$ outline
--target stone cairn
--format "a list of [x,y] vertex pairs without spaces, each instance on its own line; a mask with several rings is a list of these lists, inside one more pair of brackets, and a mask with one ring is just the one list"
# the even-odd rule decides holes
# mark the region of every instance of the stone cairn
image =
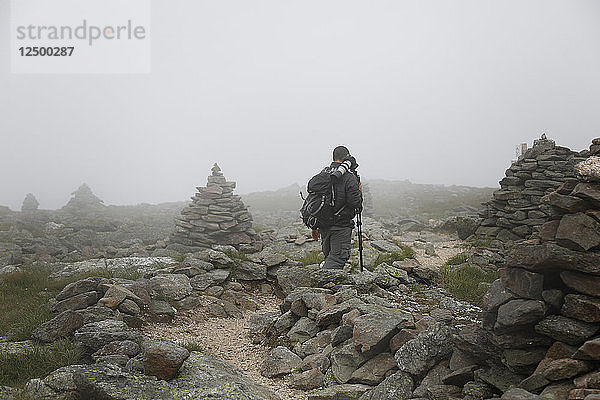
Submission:
[[39,206],[39,203],[36,198],[32,193],[28,193],[24,199],[21,207],[21,211],[24,212],[28,212],[37,211]]
[[72,192],[72,197],[66,205],[61,210],[73,213],[84,213],[92,211],[100,211],[106,208],[106,206],[103,201],[96,196],[88,185],[83,183],[76,191]]
[[369,217],[373,217],[374,215],[374,209],[372,193],[371,192],[370,187],[366,181],[362,181],[363,204],[363,215]]
[[546,139],[534,140],[534,146],[525,152],[506,172],[506,176],[499,182],[501,188],[493,194],[493,199],[486,204],[486,209],[479,215],[484,219],[475,234],[482,236],[497,238],[502,241],[517,240],[530,237],[538,232],[540,228],[548,219],[556,216],[553,208],[546,204],[541,202],[542,197],[553,191],[567,181],[575,179],[574,165],[599,151],[600,145],[592,144],[589,152],[574,152],[565,147],[556,146],[554,141]]
[[[600,183],[581,180],[567,180],[556,190],[540,198],[551,219],[540,227],[540,238],[517,242],[509,248],[505,265],[501,270],[501,278],[493,283],[484,300],[484,330],[464,341],[462,348],[480,356],[488,354],[488,362],[495,358],[497,362],[493,373],[485,377],[489,381],[503,381],[506,388],[514,385],[511,398],[538,398],[530,393],[540,394],[540,398],[583,400],[589,395],[600,397]],[[596,156],[591,158],[577,166],[578,170]],[[600,165],[596,165],[596,172],[600,172]]]
[[232,194],[237,183],[226,180],[216,162],[212,168],[212,174],[207,178],[207,187],[197,187],[198,192],[191,198],[192,202],[181,211],[181,217],[176,220],[176,227],[171,241],[188,246],[201,247],[209,247],[213,245],[233,245],[250,244],[256,241],[256,234],[252,227],[252,217],[239,196]]

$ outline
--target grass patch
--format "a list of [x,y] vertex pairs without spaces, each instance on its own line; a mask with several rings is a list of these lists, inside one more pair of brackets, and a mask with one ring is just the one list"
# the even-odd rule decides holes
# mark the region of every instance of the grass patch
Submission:
[[0,283],[0,326],[0,336],[5,336],[10,340],[15,341],[29,339],[32,331],[40,325],[53,317],[52,313],[48,305],[48,300],[59,292],[68,282],[63,280],[57,281],[48,278],[50,272],[46,269],[29,267],[22,271],[5,276]]
[[468,256],[469,257],[467,253],[460,253],[456,255],[451,257],[447,260],[445,264],[448,266],[453,265],[459,265],[464,263],[468,260]]
[[221,251],[225,254],[235,262],[238,261],[250,261],[247,254],[236,250],[229,249],[225,249]]
[[406,245],[394,240],[394,243],[400,247],[401,251],[387,252],[378,254],[378,255],[373,264],[375,267],[383,263],[390,265],[395,261],[402,261],[410,258],[414,258],[416,252],[410,246]]
[[190,352],[197,352],[206,353],[206,349],[199,343],[191,341],[184,341],[179,343],[180,346],[186,349]]
[[0,354],[0,385],[7,386],[22,386],[28,381],[33,378],[45,376],[58,368],[69,365],[79,363],[81,356],[81,352],[73,343],[68,340],[60,340],[49,346],[36,347],[24,353],[16,355]]
[[178,253],[172,257],[174,261],[179,262],[179,263],[184,261],[186,257],[186,254],[182,253]]
[[463,245],[468,248],[477,247],[487,247],[491,246],[492,242],[494,239],[490,237],[479,236],[477,235],[472,235],[464,241]]
[[473,304],[480,305],[483,297],[487,291],[486,287],[480,286],[481,282],[491,283],[499,277],[498,272],[493,272],[485,271],[476,266],[468,264],[464,264],[457,266],[450,265],[446,263],[440,269],[440,283],[446,286],[450,293],[457,299],[467,301]]
[[324,261],[324,256],[322,252],[318,250],[314,250],[297,259],[297,261],[301,262],[303,266],[306,266],[315,264],[319,264]]

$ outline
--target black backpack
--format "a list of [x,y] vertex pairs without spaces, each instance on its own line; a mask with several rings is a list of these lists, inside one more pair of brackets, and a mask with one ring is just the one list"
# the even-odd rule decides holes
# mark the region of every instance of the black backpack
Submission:
[[342,211],[344,207],[336,213],[334,209],[335,199],[335,193],[333,185],[333,178],[330,167],[327,167],[319,173],[311,178],[308,183],[307,188],[308,194],[300,211],[304,223],[309,229],[327,228],[333,226],[335,221],[335,217]]

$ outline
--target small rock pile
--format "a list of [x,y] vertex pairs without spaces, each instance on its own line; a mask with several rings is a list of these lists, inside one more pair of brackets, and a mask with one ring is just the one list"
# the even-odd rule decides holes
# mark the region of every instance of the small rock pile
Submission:
[[529,237],[533,234],[538,232],[541,226],[550,218],[554,216],[553,209],[541,201],[542,197],[555,190],[565,182],[576,178],[575,165],[598,151],[598,145],[592,144],[589,151],[578,153],[564,147],[556,146],[554,141],[545,139],[535,140],[533,147],[525,152],[506,172],[506,176],[500,182],[501,189],[494,192],[493,199],[486,204],[486,209],[480,214],[483,219],[480,228],[475,232],[479,235],[496,238],[502,241],[516,240]]
[[[501,279],[494,282],[484,301],[484,327],[488,330],[480,332],[463,341],[463,347],[471,352],[490,355],[488,360],[496,359],[495,374],[501,375],[505,387],[515,386],[531,393],[539,394],[542,398],[582,400],[589,394],[600,395],[600,256],[600,183],[568,181],[540,200],[551,210],[552,219],[541,227],[540,238],[514,244],[508,251],[505,266],[501,270]],[[509,396],[523,396],[522,392],[513,392]]]
[[240,196],[232,194],[237,183],[227,181],[218,165],[214,164],[211,174],[208,178],[206,187],[197,187],[198,192],[191,198],[192,202],[181,211],[181,217],[176,220],[175,231],[171,238],[172,242],[192,247],[209,247],[216,244],[238,246],[244,244],[253,244],[256,240],[256,234],[252,227],[252,217],[243,203]]

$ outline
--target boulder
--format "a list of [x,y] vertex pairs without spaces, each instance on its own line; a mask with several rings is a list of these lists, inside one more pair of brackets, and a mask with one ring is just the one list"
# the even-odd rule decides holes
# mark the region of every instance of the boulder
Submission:
[[404,372],[397,372],[388,377],[376,387],[362,395],[358,400],[386,400],[390,399],[401,400],[406,400],[411,398],[413,387],[414,389],[414,383],[412,377],[408,374]]
[[287,335],[291,342],[299,342],[301,343],[315,336],[319,331],[318,327],[314,321],[306,317],[302,317],[294,324],[290,330]]
[[356,349],[352,340],[349,340],[335,348],[334,348],[330,356],[332,375],[338,383],[346,383],[351,379],[352,375],[358,368],[362,364],[367,360],[361,353],[359,353]]
[[139,343],[142,337],[140,333],[129,329],[125,322],[108,319],[98,322],[89,323],[84,325],[76,331],[74,337],[76,341],[82,343],[85,354],[92,354],[107,344],[116,341],[130,340]]
[[562,315],[591,323],[600,322],[600,298],[591,297],[583,295],[569,294],[564,297],[564,303],[561,311]]
[[495,331],[500,333],[518,330],[522,327],[528,325],[538,322],[543,319],[546,309],[543,301],[535,300],[530,300],[519,299],[515,300],[512,300],[499,307],[498,314],[494,328]]
[[251,280],[262,280],[266,279],[267,275],[267,266],[263,264],[260,264],[249,261],[243,261],[235,267],[235,279],[246,281]]
[[541,300],[542,296],[544,277],[542,274],[531,272],[521,268],[504,268],[500,270],[502,284],[506,289],[522,298],[528,299]]
[[174,377],[190,354],[188,350],[173,343],[161,341],[162,342],[153,342],[146,345],[143,358],[144,373],[149,376],[154,376],[160,380],[169,380]]
[[586,294],[592,296],[600,297],[600,276],[596,276],[583,273],[575,271],[563,271],[560,275],[561,280],[570,288],[578,292]]
[[557,231],[555,239],[558,244],[574,250],[587,251],[600,245],[600,223],[593,218],[581,212],[576,214],[570,214],[563,216]]
[[360,383],[373,386],[377,385],[384,380],[386,373],[396,367],[396,363],[392,354],[388,353],[380,353],[366,362],[354,372],[352,374],[350,382],[355,383]]
[[492,312],[496,312],[500,306],[511,300],[517,299],[516,295],[505,288],[503,284],[501,279],[496,279],[491,285],[489,289],[485,295],[483,299],[483,307],[485,311]]
[[596,183],[578,183],[573,190],[571,194],[572,196],[576,196],[590,202],[596,206],[600,206],[600,185]]
[[388,313],[371,313],[359,316],[354,322],[353,334],[354,344],[359,348],[362,353],[376,354],[388,346],[390,339],[397,333],[399,329],[410,327],[414,325],[414,321],[412,315],[406,312]]
[[549,380],[554,381],[568,379],[586,372],[590,370],[590,366],[588,362],[569,358],[563,358],[561,359],[554,360],[545,365],[543,373],[544,377]]
[[194,290],[203,291],[211,286],[220,284],[224,282],[230,276],[230,271],[225,269],[214,269],[205,273],[199,274],[193,277],[190,282],[191,285]]
[[302,361],[302,359],[285,347],[279,346],[274,348],[264,360],[261,367],[261,375],[270,378],[291,373],[294,369],[298,368]]
[[597,338],[587,341],[574,353],[572,357],[576,359],[587,360],[600,360],[600,338]]
[[501,400],[540,400],[539,396],[520,388],[511,388],[502,395]]
[[79,310],[84,309],[97,303],[98,299],[98,293],[95,291],[90,291],[88,292],[82,293],[68,298],[64,300],[60,301],[53,306],[53,311],[60,313],[69,310]]
[[94,357],[106,356],[111,355],[124,355],[128,357],[134,357],[140,353],[140,346],[135,342],[128,340],[122,341],[115,341],[107,344],[93,354]]
[[516,243],[507,251],[506,258],[506,265],[510,267],[516,267],[525,268],[532,271],[539,272],[560,270],[577,271],[596,275],[600,275],[600,254],[595,253],[575,251],[558,245],[552,242],[542,243],[543,244]]
[[321,387],[325,384],[325,377],[321,371],[317,368],[315,368],[296,374],[292,374],[290,377],[290,387],[297,389],[306,391],[314,389]]
[[190,283],[190,279],[184,274],[160,274],[151,278],[150,281],[151,288],[168,299],[175,300],[181,300],[192,293],[192,287]]
[[102,278],[96,277],[91,277],[71,283],[65,286],[61,292],[56,296],[56,301],[61,301],[79,294],[82,294],[87,292],[96,291],[98,285]]
[[395,358],[401,371],[409,373],[414,376],[423,376],[431,367],[444,358],[448,357],[452,351],[452,344],[449,327],[441,323],[436,323],[420,334],[414,339],[407,342],[396,352]]
[[341,385],[336,385],[330,386],[322,390],[308,394],[308,400],[355,400],[357,399],[370,388],[369,386],[357,384],[343,384]]
[[78,329],[83,326],[84,321],[83,316],[74,311],[67,310],[50,320],[44,323],[34,330],[33,334],[33,338],[38,341],[44,343],[50,343],[62,338],[69,336]]
[[591,324],[565,317],[556,315],[552,315],[547,317],[535,326],[535,331],[559,341],[574,345],[580,344],[593,335],[598,331],[599,325],[595,324]]

